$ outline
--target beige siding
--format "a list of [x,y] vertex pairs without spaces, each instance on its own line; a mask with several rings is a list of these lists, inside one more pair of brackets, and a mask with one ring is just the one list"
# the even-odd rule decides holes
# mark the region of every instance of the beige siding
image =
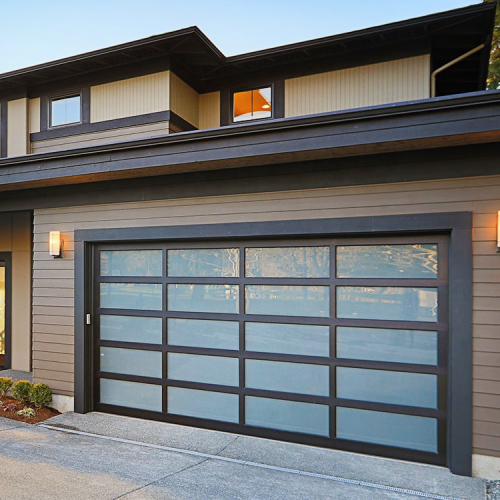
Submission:
[[215,128],[220,127],[220,92],[211,92],[213,93],[201,94],[199,97],[199,129]]
[[[75,229],[119,227],[161,226],[258,221],[326,218],[465,211],[473,211],[474,288],[473,315],[474,341],[474,448],[476,453],[500,456],[500,305],[500,257],[496,252],[496,214],[500,206],[500,175],[490,177],[306,190],[291,192],[268,193],[88,206],[37,210],[35,214],[34,259],[34,297],[33,314],[35,380],[51,383],[58,393],[72,394],[67,381],[73,350],[73,307],[71,302],[73,290],[73,233]],[[47,252],[48,231],[56,229],[62,231],[65,239],[65,259],[50,259]],[[64,362],[53,356],[54,352],[65,354]]]
[[169,70],[157,73],[91,87],[90,92],[90,100],[91,104],[90,113],[90,119],[92,123],[167,110],[169,109]]
[[30,370],[31,347],[31,267],[31,214],[27,212],[0,214],[0,252],[10,252],[12,257],[12,368],[20,370]]
[[28,107],[29,101],[27,98],[23,98],[7,102],[7,155],[8,157],[24,155],[29,152],[28,119]]
[[36,133],[40,131],[40,127],[41,99],[39,98],[29,99],[29,133]]
[[169,133],[169,125],[167,121],[163,121],[149,124],[127,127],[85,134],[73,135],[72,136],[33,142],[31,146],[32,153],[39,153],[81,147],[97,145],[107,143],[160,136]]
[[199,120],[199,98],[198,93],[173,73],[171,73],[170,86],[170,110],[175,113],[192,125],[198,128]]
[[430,97],[430,55],[424,55],[415,57],[351,68],[291,79],[285,81],[285,116],[290,117],[362,107],[386,104],[394,102],[422,99]]

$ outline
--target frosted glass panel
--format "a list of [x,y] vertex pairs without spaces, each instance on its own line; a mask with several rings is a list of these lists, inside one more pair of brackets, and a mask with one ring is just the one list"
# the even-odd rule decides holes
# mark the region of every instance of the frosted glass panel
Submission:
[[245,287],[246,314],[253,314],[295,316],[318,317],[329,317],[329,287],[319,286],[291,286],[269,285],[250,285]]
[[437,443],[438,433],[437,419],[406,415],[337,407],[337,438],[391,446],[428,452],[437,453],[438,449]]
[[168,353],[168,378],[174,380],[179,380],[229,386],[239,386],[239,362],[237,358],[231,358],[212,356],[175,353]]
[[265,390],[323,396],[329,396],[329,367],[307,364],[258,360],[246,360],[246,387]]
[[145,310],[162,310],[162,284],[125,283],[100,283],[100,308],[128,309]]
[[330,344],[329,337],[329,326],[305,325],[270,323],[255,323],[247,322],[245,325],[245,347],[247,351],[305,355],[328,357]]
[[162,378],[162,353],[142,350],[134,350],[118,348],[100,347],[100,370],[104,372],[124,374],[151,377]]
[[237,423],[239,420],[239,395],[171,387],[168,388],[168,413],[200,418]]
[[427,408],[437,408],[437,375],[423,374],[353,368],[337,367],[337,397],[348,399]]
[[248,425],[314,435],[325,436],[329,436],[329,406],[307,403],[246,396],[245,400],[246,404],[246,424]]
[[119,250],[115,251],[100,251],[100,260],[101,276],[131,276],[158,277],[162,276],[162,250],[138,250],[130,251]]
[[279,247],[275,248],[249,248],[245,249],[245,273],[246,277],[263,277],[328,278],[330,274],[329,257],[329,247]]
[[220,249],[216,249],[168,250],[168,275],[172,277],[239,277],[239,249],[235,248],[224,248]]
[[135,408],[159,412],[162,412],[162,386],[156,385],[105,379],[100,379],[100,402],[106,404]]
[[168,319],[168,341],[169,345],[235,350],[239,350],[239,323],[227,321],[194,320],[176,319]]
[[438,278],[438,267],[437,244],[415,244],[413,245],[374,245],[352,246],[337,246],[337,277],[342,278],[410,278],[421,279]]
[[239,309],[238,304],[238,299],[239,285],[215,285],[211,284],[203,285],[179,284],[168,285],[168,309],[172,311],[199,312],[232,313],[238,313]]
[[342,318],[373,319],[403,321],[413,321],[438,322],[438,294],[436,288],[385,287],[375,287],[371,286],[359,287],[337,287],[337,317]]
[[437,365],[438,357],[438,337],[437,332],[433,331],[363,328],[337,327],[337,358],[343,358],[391,362],[408,363],[426,365]]
[[2,356],[2,359],[0,359],[0,366],[4,364],[3,356],[5,355],[5,333],[6,317],[5,302],[6,298],[5,267],[0,266],[0,356]]
[[162,319],[158,318],[123,316],[100,315],[100,338],[103,340],[157,344],[162,344]]

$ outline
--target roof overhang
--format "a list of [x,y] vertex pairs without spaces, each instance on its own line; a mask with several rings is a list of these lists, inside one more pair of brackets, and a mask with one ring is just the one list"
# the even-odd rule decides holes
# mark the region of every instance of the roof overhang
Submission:
[[290,118],[258,123],[235,125],[214,129],[186,132],[159,137],[48,153],[28,155],[0,160],[0,190],[4,191],[142,177],[221,169],[228,169],[275,164],[396,152],[500,142],[500,91],[490,91],[453,97],[448,97],[295,118]]

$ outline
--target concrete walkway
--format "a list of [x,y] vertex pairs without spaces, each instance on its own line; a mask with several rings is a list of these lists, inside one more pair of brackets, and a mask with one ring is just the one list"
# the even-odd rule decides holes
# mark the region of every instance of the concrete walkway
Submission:
[[486,500],[484,480],[454,476],[447,469],[378,458],[213,431],[96,413],[84,415],[66,413],[36,426],[0,419],[0,452],[1,498],[16,500],[31,499],[35,491],[37,498],[65,499],[188,500],[194,499],[207,500],[314,500],[318,499],[361,500],[415,500],[419,498]]

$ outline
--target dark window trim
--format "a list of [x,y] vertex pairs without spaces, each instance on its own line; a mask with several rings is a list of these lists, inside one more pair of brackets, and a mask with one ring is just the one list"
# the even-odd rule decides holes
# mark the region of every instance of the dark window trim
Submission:
[[[58,132],[62,129],[74,128],[90,122],[90,87],[84,87],[79,89],[69,90],[55,94],[49,94],[45,95],[40,98],[40,134],[44,131],[53,131]],[[76,96],[79,95],[81,100],[81,118],[79,122],[76,122],[54,126],[51,125],[51,105],[52,101],[70,97]]]
[[446,213],[330,219],[305,220],[181,226],[84,230],[75,230],[75,411],[85,413],[93,410],[92,349],[93,343],[91,327],[85,326],[85,314],[90,311],[92,287],[94,244],[109,242],[157,241],[162,240],[180,241],[185,240],[198,241],[219,239],[258,238],[275,238],[386,235],[439,232],[450,234],[450,296],[452,300],[449,310],[450,331],[449,358],[450,373],[448,406],[449,410],[447,465],[454,474],[471,475],[472,446],[472,220],[472,212]]
[[10,252],[0,253],[0,260],[5,266],[5,309],[6,313],[5,322],[5,364],[0,368],[7,369],[11,368],[11,355],[12,337],[11,339],[12,331],[12,258]]
[[8,154],[7,145],[7,133],[8,135],[7,122],[8,118],[7,107],[8,106],[7,101],[2,101],[0,104],[0,157],[6,158]]

